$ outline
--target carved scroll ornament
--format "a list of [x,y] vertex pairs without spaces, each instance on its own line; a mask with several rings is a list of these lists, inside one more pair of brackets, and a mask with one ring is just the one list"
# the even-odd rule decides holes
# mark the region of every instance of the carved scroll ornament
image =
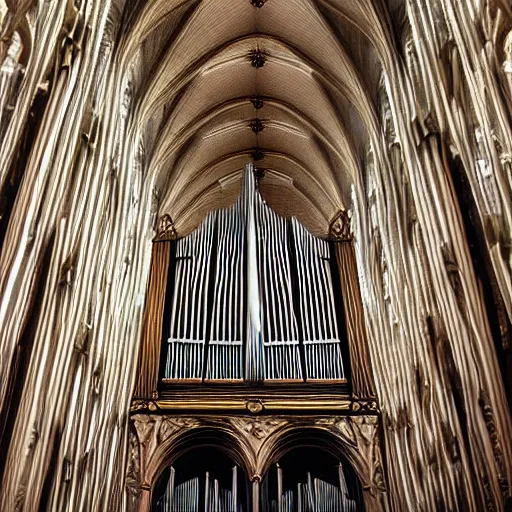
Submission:
[[178,235],[173,221],[169,214],[164,214],[159,220],[157,232],[155,239],[155,241],[169,241],[176,240]]
[[348,241],[352,240],[352,234],[351,230],[349,213],[345,210],[340,210],[336,216],[332,220],[329,227],[329,238],[335,241]]
[[[200,446],[202,430],[207,429],[211,444],[211,433],[216,431],[220,436],[227,435],[230,440],[229,453],[239,453],[238,460],[244,461],[244,470],[251,481],[260,481],[269,466],[277,461],[278,457],[294,446],[301,446],[312,435],[315,443],[324,443],[325,449],[336,456],[336,452],[347,459],[353,467],[361,482],[367,511],[385,510],[387,501],[379,437],[379,420],[377,416],[274,416],[268,417],[232,416],[224,417],[202,416],[178,416],[135,414],[131,420],[139,447],[137,451],[132,437],[130,455],[131,459],[128,463],[130,492],[134,495],[141,490],[150,491],[163,469],[176,455],[176,449],[181,450],[180,440],[185,435],[196,446]],[[150,504],[147,497],[139,503]],[[139,507],[140,512],[148,511]]]

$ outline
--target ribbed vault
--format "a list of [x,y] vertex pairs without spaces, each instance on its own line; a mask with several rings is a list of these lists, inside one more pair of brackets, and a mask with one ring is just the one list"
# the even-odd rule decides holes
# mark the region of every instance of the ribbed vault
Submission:
[[[350,202],[350,185],[360,179],[360,167],[369,138],[368,129],[376,134],[375,92],[381,70],[373,47],[357,26],[357,17],[364,12],[364,2],[355,9],[341,2],[319,2],[311,0],[270,0],[266,2],[208,0],[201,2],[151,2],[133,15],[125,39],[130,94],[137,98],[134,125],[139,131],[160,190],[158,216],[171,216],[180,235],[185,235],[195,228],[210,208],[232,204],[240,188],[236,176],[248,161],[254,160],[263,173],[260,185],[264,196],[274,209],[285,215],[296,215],[315,234],[326,236],[331,220]],[[347,29],[340,32],[339,17]]]

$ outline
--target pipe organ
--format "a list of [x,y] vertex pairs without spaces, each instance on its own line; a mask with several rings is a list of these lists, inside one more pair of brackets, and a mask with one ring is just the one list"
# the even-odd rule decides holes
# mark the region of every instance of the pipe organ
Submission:
[[252,165],[248,165],[244,174],[241,194],[233,207],[209,213],[203,223],[190,235],[176,241],[172,253],[167,305],[164,317],[163,336],[165,360],[163,371],[164,382],[198,382],[277,381],[300,382],[329,381],[346,382],[342,348],[340,305],[335,304],[335,288],[339,282],[332,274],[337,262],[329,242],[313,236],[295,218],[289,219],[279,216],[267,206],[258,192]]
[[[315,237],[295,218],[282,217],[270,208],[263,198],[251,163],[242,172],[240,195],[231,207],[211,211],[194,231],[183,238],[167,227],[155,242],[138,382],[132,406],[132,418],[141,452],[140,487],[149,490],[134,506],[138,512],[338,512],[378,511],[383,498],[377,413],[365,350],[366,336],[362,314],[352,242],[343,212],[331,223],[328,240]],[[310,450],[309,455],[293,458],[290,454],[302,449]],[[358,461],[357,475],[352,461]]]

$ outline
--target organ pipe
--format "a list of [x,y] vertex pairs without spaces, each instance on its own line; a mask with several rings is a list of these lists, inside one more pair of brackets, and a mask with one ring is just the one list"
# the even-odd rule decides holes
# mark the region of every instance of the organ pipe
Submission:
[[238,499],[238,473],[237,466],[232,467],[231,489],[222,488],[218,479],[214,477],[207,471],[204,478],[204,497],[203,506],[200,505],[200,491],[201,485],[200,478],[197,476],[187,480],[175,486],[176,474],[175,468],[171,466],[170,471],[170,477],[163,496],[156,501],[156,512],[245,512]]
[[260,314],[261,302],[259,288],[260,287],[258,274],[256,228],[255,221],[255,185],[252,167],[249,167],[244,176],[243,190],[245,203],[246,220],[248,263],[247,267],[248,283],[247,289],[248,305],[247,311],[248,315],[247,342],[246,375],[247,380],[262,380],[262,368],[263,358]]
[[[338,467],[338,471],[339,485],[337,486],[318,478],[314,478],[310,472],[307,472],[306,481],[294,483],[290,489],[283,490],[283,468],[277,464],[277,499],[273,500],[269,499],[268,490],[263,499],[266,501],[264,511],[273,512],[356,512],[357,508],[357,501],[349,497],[349,493],[341,462]],[[268,489],[267,484],[264,488]]]

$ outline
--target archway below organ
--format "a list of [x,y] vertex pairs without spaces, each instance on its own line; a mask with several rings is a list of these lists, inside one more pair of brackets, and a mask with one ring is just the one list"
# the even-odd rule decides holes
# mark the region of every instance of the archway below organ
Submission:
[[[298,444],[279,458],[278,463],[272,464],[262,480],[260,491],[261,502],[259,512],[358,512],[365,511],[361,486],[354,470],[348,462],[322,448]],[[251,504],[251,484],[243,468],[230,458],[221,448],[205,445],[186,451],[163,470],[154,487],[152,495],[151,512],[253,512]]]
[[250,485],[243,469],[218,447],[210,446],[205,446],[192,449],[179,457],[169,466],[165,468],[154,487],[151,508],[151,512],[250,512]]
[[364,510],[363,498],[360,483],[353,469],[348,462],[342,461],[331,453],[317,447],[301,446],[300,444],[286,453],[274,464],[269,468],[262,482],[261,497],[261,512],[311,512],[315,511],[326,512],[355,512]]

